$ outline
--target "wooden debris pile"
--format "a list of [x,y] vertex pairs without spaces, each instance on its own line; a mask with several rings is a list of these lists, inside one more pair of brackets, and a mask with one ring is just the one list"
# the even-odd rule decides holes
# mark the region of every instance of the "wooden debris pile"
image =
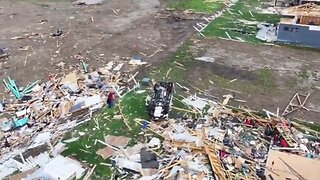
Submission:
[[1,111],[0,136],[1,143],[0,146],[0,158],[7,153],[32,145],[34,140],[38,134],[45,132],[49,132],[50,136],[48,141],[52,141],[56,138],[60,137],[71,128],[90,119],[92,112],[104,106],[108,95],[110,91],[115,92],[119,99],[140,85],[134,80],[138,72],[133,74],[125,73],[122,69],[125,63],[116,63],[110,62],[104,67],[88,72],[88,68],[78,69],[68,74],[64,74],[50,75],[47,82],[41,83],[37,81],[25,87],[18,88],[13,80],[9,78],[8,83],[5,83],[5,87],[8,88],[8,94],[13,95],[2,101],[0,111]]
[[[136,123],[141,124],[142,129],[153,132],[156,135],[146,143],[119,150],[112,159],[122,178],[147,179],[260,179],[270,179],[270,175],[275,180],[282,171],[281,169],[272,169],[268,156],[271,150],[298,156],[307,161],[310,159],[320,163],[319,158],[320,152],[319,139],[316,134],[307,134],[300,131],[302,126],[289,121],[270,112],[266,111],[266,114],[261,115],[245,109],[234,109],[228,108],[222,105],[215,105],[215,108],[210,108],[208,114],[202,118],[194,119],[171,119],[167,121],[157,122],[152,122],[141,119],[135,119]],[[298,172],[291,176],[304,176],[302,170],[297,169]],[[286,158],[282,160],[286,163]],[[279,173],[272,173],[275,171]]]

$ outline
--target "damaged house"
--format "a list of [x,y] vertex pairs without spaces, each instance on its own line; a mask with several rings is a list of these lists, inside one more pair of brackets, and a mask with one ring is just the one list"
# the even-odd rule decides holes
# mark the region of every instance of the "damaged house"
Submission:
[[291,2],[296,5],[304,4],[309,3],[320,4],[320,0],[292,0]]
[[286,6],[294,6],[303,4],[312,3],[320,5],[320,0],[288,0],[290,1],[286,0],[275,0],[275,4],[277,5],[284,6],[288,5]]
[[320,33],[320,6],[315,4],[309,3],[310,4],[305,4],[297,6],[286,8],[281,11],[282,19],[281,17],[280,21],[277,26],[269,25],[271,24],[262,23],[258,24],[259,31],[256,36],[260,40],[268,42],[280,42],[290,44],[300,45],[309,47],[320,48],[320,39],[319,41]]
[[312,47],[320,47],[320,43],[319,39],[320,35],[320,6],[313,4],[306,4],[284,9],[281,13],[282,17],[278,26],[277,31],[277,41],[281,42],[297,44],[298,45],[304,45]]

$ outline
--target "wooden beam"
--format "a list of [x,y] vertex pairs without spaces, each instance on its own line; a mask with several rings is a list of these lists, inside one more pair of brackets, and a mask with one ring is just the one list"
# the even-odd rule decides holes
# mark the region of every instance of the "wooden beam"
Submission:
[[220,159],[218,158],[216,154],[211,152],[209,147],[206,145],[204,146],[206,153],[208,156],[210,163],[211,166],[213,171],[218,178],[220,180],[227,180],[225,172],[221,165]]

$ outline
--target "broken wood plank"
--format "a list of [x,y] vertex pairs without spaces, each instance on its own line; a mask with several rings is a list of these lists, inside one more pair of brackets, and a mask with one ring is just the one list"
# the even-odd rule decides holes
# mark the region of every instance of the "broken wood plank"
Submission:
[[104,142],[100,140],[98,140],[96,141],[111,148],[116,151],[117,151],[121,150],[117,148]]
[[129,78],[127,82],[130,83],[133,79],[134,81],[134,79],[137,75],[139,72],[138,70],[136,73]]
[[119,111],[122,117],[124,123],[131,132],[132,128],[130,127],[127,119],[124,115],[122,111],[122,109],[120,104],[119,102],[118,109],[119,107]]
[[174,66],[177,68],[183,70],[188,70],[179,66]]
[[191,113],[197,114],[197,112],[196,112],[189,110],[177,107],[173,106],[172,107],[172,108],[177,110]]
[[83,179],[84,180],[88,180],[93,173],[96,167],[96,163],[93,167],[94,168],[90,168],[92,169],[87,173]]
[[173,62],[173,63],[179,66],[184,67],[184,65],[180,63],[179,63],[176,61]]
[[226,88],[222,88],[225,90],[239,94],[243,93],[242,92],[230,89]]
[[219,180],[227,180],[225,172],[221,165],[221,164],[220,160],[215,153],[210,151],[209,147],[206,145],[204,146],[206,153],[208,156],[210,163],[211,166],[213,171],[218,177]]
[[172,69],[171,67],[167,72],[165,78],[167,78]]

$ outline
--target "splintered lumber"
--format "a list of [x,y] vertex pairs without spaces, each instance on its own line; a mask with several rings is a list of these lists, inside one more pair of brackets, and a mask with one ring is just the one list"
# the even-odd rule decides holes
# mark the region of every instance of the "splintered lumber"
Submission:
[[179,165],[182,161],[180,160],[172,164],[170,162],[168,166],[158,171],[160,172],[165,171],[171,168],[172,167]]
[[276,118],[267,119],[263,119],[263,118],[258,116],[252,113],[258,113],[258,111],[254,111],[249,109],[236,107],[228,105],[225,106],[231,109],[238,111],[236,112],[221,112],[224,113],[229,114],[236,117],[240,118],[244,118],[244,119],[249,117],[253,120],[260,125],[264,126],[270,124],[274,125],[280,120]]
[[[185,142],[174,140],[170,143],[173,147],[182,148],[191,149],[191,150],[203,153],[205,153],[205,151],[201,145],[201,147],[196,145],[195,143],[189,142]],[[223,145],[216,143],[212,143],[208,141],[206,142],[209,146],[207,147],[211,147],[208,149],[214,150],[212,149],[222,150],[228,152],[229,152],[229,150],[228,148],[223,146]]]
[[107,143],[100,140],[97,140],[97,142],[102,143],[100,144],[106,145],[106,146],[111,148],[112,149],[116,151],[119,151],[119,149],[109,144],[107,144]]
[[290,147],[294,147],[297,143],[295,139],[294,138],[290,136],[290,133],[288,127],[287,127],[281,123],[277,123],[281,125],[276,127],[278,128],[277,129],[278,131],[288,144]]
[[250,10],[249,12],[251,16],[251,17],[255,17],[254,16]]
[[229,94],[227,95],[223,95],[224,99],[225,98],[222,103],[223,106],[224,104],[224,106],[228,104],[229,100],[233,98],[233,95]]
[[122,109],[120,103],[118,106],[120,114],[121,114],[124,124],[126,125],[129,130],[132,130],[132,128],[130,127],[127,119],[122,112]]
[[221,165],[220,159],[219,159],[215,153],[210,151],[209,147],[206,145],[204,146],[206,153],[208,156],[210,163],[211,166],[213,171],[218,178],[220,180],[227,180],[225,173],[222,166]]
[[167,78],[172,69],[171,67],[167,72],[165,77]]
[[183,70],[188,70],[179,66],[174,66],[177,68]]
[[196,112],[189,110],[177,107],[173,106],[172,107],[172,108],[178,110],[178,111],[182,111],[191,113],[198,114]]
[[[145,128],[160,136],[161,137],[165,138],[164,135],[157,132],[151,128],[149,127]],[[139,121],[145,121],[145,120],[137,118],[135,118],[134,121],[140,125],[142,126],[143,124]]]
[[94,123],[95,121],[96,127],[99,131],[100,129],[99,123],[97,118],[93,118]]
[[88,180],[93,173],[96,167],[96,165],[94,165],[92,169],[87,173],[83,179],[84,180]]
[[184,65],[180,63],[179,63],[176,61],[173,62],[173,63],[178,65],[182,67],[184,67]]
[[136,81],[134,79],[137,75],[139,72],[138,70],[137,72],[128,79],[127,83],[131,82],[132,80]]
[[[184,86],[183,86],[177,82],[174,84],[176,84],[182,89],[188,91],[190,91],[190,89]],[[184,97],[183,96],[183,98],[184,98]]]
[[203,147],[197,147],[195,143],[191,143],[178,141],[173,141],[170,143],[173,147],[184,148],[191,149],[197,151],[203,151]]

